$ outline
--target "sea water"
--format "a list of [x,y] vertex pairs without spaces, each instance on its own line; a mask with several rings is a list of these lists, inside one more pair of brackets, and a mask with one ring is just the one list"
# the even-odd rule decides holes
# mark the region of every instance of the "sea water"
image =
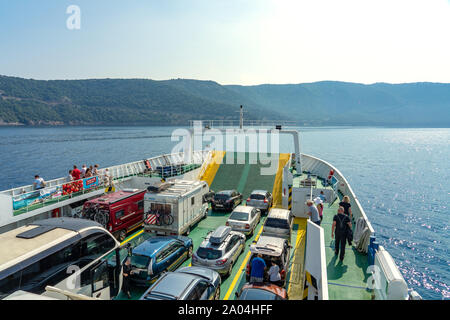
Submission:
[[[339,169],[351,185],[375,230],[377,239],[392,255],[409,286],[419,292],[424,299],[450,299],[450,274],[448,250],[449,243],[450,201],[450,129],[430,128],[400,128],[322,127],[318,128],[299,128],[301,135],[301,152],[315,156],[329,162]],[[0,190],[31,184],[36,173],[47,180],[69,175],[68,171],[75,164],[98,165],[103,167],[135,161],[170,152],[178,141],[171,141],[171,134],[177,128],[169,127],[54,127],[50,128],[0,127]],[[286,152],[293,144],[283,136],[280,151]]]

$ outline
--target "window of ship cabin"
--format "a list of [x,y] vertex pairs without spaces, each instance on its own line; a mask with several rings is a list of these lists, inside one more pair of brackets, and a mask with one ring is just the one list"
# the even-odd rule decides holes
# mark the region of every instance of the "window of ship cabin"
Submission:
[[124,210],[122,210],[124,209],[120,210],[115,213],[115,218],[116,220],[119,219],[124,216]]
[[171,214],[171,205],[169,204],[151,203],[151,207],[150,207],[152,212],[154,212],[158,211],[162,214]]

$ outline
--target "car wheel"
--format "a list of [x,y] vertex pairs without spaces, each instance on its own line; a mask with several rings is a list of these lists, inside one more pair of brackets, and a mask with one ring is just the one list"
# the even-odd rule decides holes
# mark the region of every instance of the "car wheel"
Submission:
[[216,291],[214,298],[214,300],[220,300],[220,286],[219,286]]
[[233,262],[230,262],[230,264],[226,274],[226,277],[230,276],[232,272],[233,264],[235,262],[231,261]]

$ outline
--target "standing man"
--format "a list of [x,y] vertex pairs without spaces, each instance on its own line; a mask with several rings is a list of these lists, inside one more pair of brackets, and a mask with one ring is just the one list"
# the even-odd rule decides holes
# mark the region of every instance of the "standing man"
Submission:
[[77,167],[75,164],[73,167],[72,174],[73,180],[79,180],[81,176],[81,172]]
[[315,223],[319,226],[320,226],[321,222],[320,216],[318,211],[312,200],[308,200],[306,203],[307,207],[308,205],[309,211],[306,213],[311,217],[311,221]]
[[335,243],[335,255],[338,255],[340,249],[340,261],[342,262],[344,258],[345,252],[345,247],[347,238],[348,230],[351,230],[352,227],[350,219],[347,215],[344,214],[344,209],[341,205],[338,209],[338,213],[333,217],[332,232],[331,236],[333,239],[336,232]]
[[250,283],[263,283],[264,281],[264,272],[266,268],[266,264],[264,260],[263,258],[262,260],[262,254],[258,253],[257,257],[253,258],[252,263],[251,261],[251,266]]
[[128,256],[126,259],[125,263],[123,266],[123,278],[122,291],[127,295],[129,299],[131,299],[130,288],[130,277],[132,273],[131,258]]

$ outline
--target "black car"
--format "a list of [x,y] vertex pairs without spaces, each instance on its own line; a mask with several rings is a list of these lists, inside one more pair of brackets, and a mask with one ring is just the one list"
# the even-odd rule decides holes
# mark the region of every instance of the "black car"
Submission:
[[225,190],[219,192],[214,195],[214,197],[211,202],[212,210],[218,210],[231,211],[242,202],[242,194],[240,193],[236,190]]
[[204,194],[203,197],[203,202],[206,203],[206,202],[211,203],[214,198],[215,192],[212,190],[208,191],[210,192]]

